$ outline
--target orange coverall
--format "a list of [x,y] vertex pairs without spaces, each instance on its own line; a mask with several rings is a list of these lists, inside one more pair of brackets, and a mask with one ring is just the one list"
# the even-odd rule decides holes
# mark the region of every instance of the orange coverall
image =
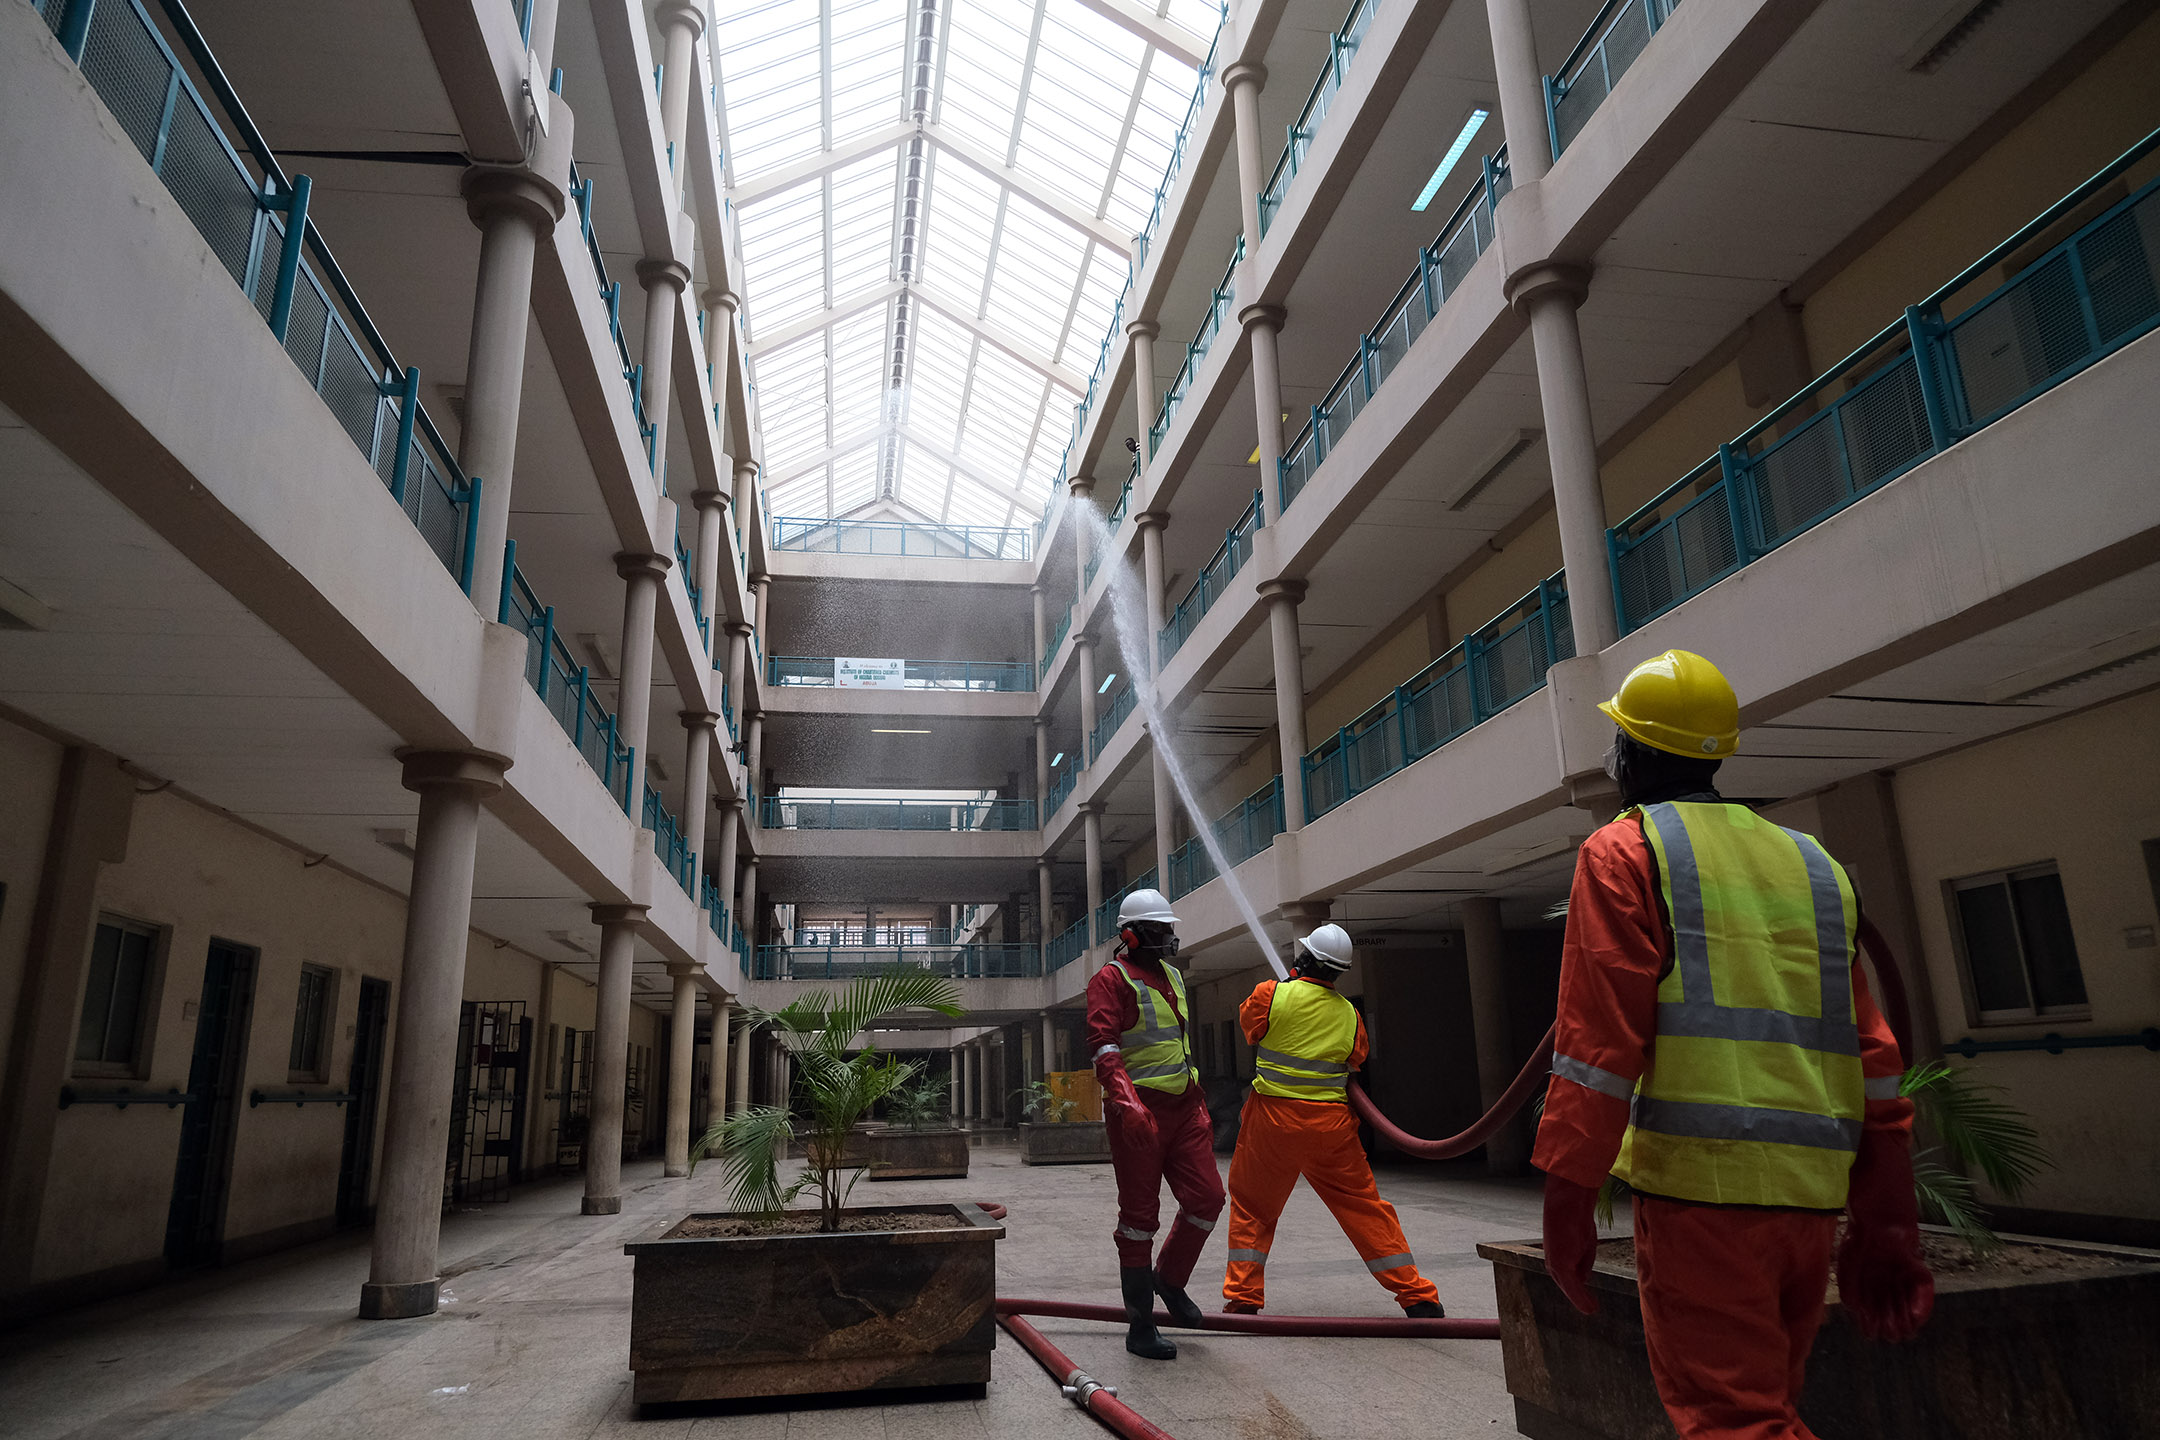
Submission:
[[[1262,1307],[1265,1299],[1265,1262],[1282,1209],[1301,1174],[1324,1202],[1378,1281],[1395,1294],[1401,1306],[1439,1300],[1436,1288],[1418,1272],[1393,1207],[1379,1195],[1369,1163],[1359,1142],[1356,1116],[1347,1103],[1291,1099],[1252,1092],[1243,1106],[1240,1134],[1227,1179],[1230,1199],[1229,1261],[1224,1282],[1225,1302]],[[1240,1007],[1240,1025],[1249,1043],[1257,1046],[1267,1032],[1276,981],[1263,981]],[[1346,1066],[1355,1072],[1369,1055],[1369,1040],[1362,1015]]]
[[[1640,1298],[1651,1370],[1669,1415],[1682,1440],[1816,1440],[1796,1411],[1807,1357],[1822,1318],[1839,1212],[1699,1204],[1639,1193],[1633,1206]],[[1580,848],[1570,901],[1558,1003],[1555,1051],[1631,1080],[1639,1078],[1655,1040],[1658,983],[1671,962],[1672,942],[1652,853],[1637,816],[1624,816],[1596,831]],[[1629,1119],[1629,1102],[1555,1075],[1549,1088],[1533,1161],[1542,1170],[1585,1187],[1598,1188],[1612,1169]],[[1869,1078],[1897,1076],[1905,1065],[1857,964],[1852,974],[1863,1074]],[[1863,1127],[1909,1140],[1913,1106],[1903,1098],[1866,1100]]]

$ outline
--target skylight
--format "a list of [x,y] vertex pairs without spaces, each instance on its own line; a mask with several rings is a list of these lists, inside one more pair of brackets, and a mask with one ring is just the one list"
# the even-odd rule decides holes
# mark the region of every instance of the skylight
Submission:
[[[940,523],[1003,526],[1031,521],[1056,474],[1073,413],[1127,275],[1131,237],[1143,224],[1195,84],[1193,68],[1077,0],[771,0],[724,12],[711,34],[727,177],[740,219],[748,358],[765,442],[765,484],[774,514],[824,518],[882,507]],[[1202,50],[1220,15],[1211,0],[1156,0],[1143,8],[1163,33],[1195,35]]]

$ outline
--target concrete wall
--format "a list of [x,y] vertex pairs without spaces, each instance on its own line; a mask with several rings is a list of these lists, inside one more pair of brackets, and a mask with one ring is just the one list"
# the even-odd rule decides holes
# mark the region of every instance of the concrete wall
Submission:
[[[22,989],[31,921],[45,861],[47,826],[56,796],[62,752],[61,746],[13,725],[0,722],[0,810],[17,818],[0,828],[0,970],[0,1017],[14,1017]],[[6,1074],[14,1037],[13,1023],[0,1024],[0,1075]]]

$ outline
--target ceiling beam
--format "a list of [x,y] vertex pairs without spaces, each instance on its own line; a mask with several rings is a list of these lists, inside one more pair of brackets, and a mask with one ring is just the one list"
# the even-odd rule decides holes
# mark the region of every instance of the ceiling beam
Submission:
[[1195,70],[1203,64],[1209,46],[1209,40],[1128,0],[1079,0],[1082,5]]
[[1122,258],[1130,259],[1132,238],[1074,204],[1070,198],[1046,192],[1038,183],[1003,163],[996,155],[939,123],[924,126],[929,138],[941,149],[1015,193],[1026,198],[1090,236]]
[[1009,334],[993,322],[968,316],[962,310],[941,301],[926,291],[916,288],[914,295],[919,304],[954,322],[1019,363],[1077,393],[1085,393],[1087,378],[1056,362],[1037,348]]
[[910,121],[885,127],[734,186],[729,195],[739,209],[754,204],[902,143],[916,132],[916,126]]
[[750,358],[757,359],[819,333],[842,321],[885,304],[905,291],[907,287],[900,282],[893,281],[831,307],[814,312],[788,324],[757,335],[747,347]]
[[788,468],[785,473],[765,480],[766,489],[776,490],[821,471],[825,467],[886,436],[892,427],[882,422],[814,452]]

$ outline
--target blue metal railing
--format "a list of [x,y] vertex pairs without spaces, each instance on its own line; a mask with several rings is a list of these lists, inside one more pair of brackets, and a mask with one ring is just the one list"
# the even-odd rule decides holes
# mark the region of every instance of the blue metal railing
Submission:
[[1117,548],[1117,542],[1124,521],[1130,512],[1133,493],[1138,478],[1139,466],[1135,457],[1130,473],[1122,485],[1119,496],[1105,517],[1108,542],[1096,547],[1086,564],[1082,590],[1090,588],[1109,555]]
[[1541,688],[1551,664],[1575,654],[1564,576],[1557,573],[1302,757],[1306,819],[1315,819]]
[[1210,80],[1216,72],[1217,52],[1228,17],[1228,6],[1226,2],[1220,9],[1217,27],[1208,50],[1196,75],[1194,89],[1143,228],[1134,238],[1130,272],[1135,277],[1144,266],[1145,258],[1165,212],[1169,195],[1186,159],[1198,119],[1204,108]]
[[1077,783],[1079,768],[1077,763],[1053,773],[1050,789],[1044,799],[1041,813],[1045,821],[1055,814],[1064,801],[1073,791]]
[[1543,81],[1552,157],[1556,161],[1675,9],[1680,0],[1608,0],[1560,69]]
[[1235,243],[1232,256],[1221,280],[1212,292],[1209,305],[1186,352],[1179,370],[1161,399],[1157,417],[1150,427],[1150,455],[1158,449],[1174,417],[1197,377],[1200,368],[1228,319],[1235,302],[1235,274],[1245,255],[1245,238],[1240,234]]
[[705,913],[708,926],[714,935],[725,944],[730,944],[732,939],[729,895],[710,875],[701,876],[701,907]]
[[507,542],[498,622],[522,628],[529,643],[524,675],[608,791],[629,815],[632,809],[632,776],[635,771],[635,751],[618,741],[616,715],[603,707],[592,689],[588,667],[576,664],[555,625],[554,608],[542,604],[516,564],[516,541]]
[[1166,664],[1190,635],[1200,619],[1227,590],[1230,583],[1252,556],[1252,537],[1264,524],[1260,491],[1255,491],[1249,504],[1226,533],[1226,539],[1202,569],[1185,596],[1179,602],[1158,636],[1158,665]]
[[1033,943],[993,943],[848,946],[762,945],[757,948],[752,978],[763,980],[844,980],[901,971],[921,971],[953,978],[1033,978],[1044,974],[1043,950]]
[[1095,913],[1096,931],[1103,943],[1109,943],[1115,936],[1118,911],[1124,899],[1135,890],[1159,888],[1157,870],[1150,868],[1113,894],[1105,898]]
[[1369,333],[1359,336],[1359,350],[1278,461],[1279,504],[1286,511],[1333,449],[1494,239],[1493,209],[1512,186],[1504,145],[1496,155],[1486,157],[1480,178],[1458,206],[1431,245],[1419,251],[1417,266]]
[[[2098,200],[2160,147],[2160,131],[2155,131],[1754,425],[1608,532],[1614,591],[1623,634],[1646,623],[2160,325],[2160,258],[2150,237],[2160,232],[2160,178],[2151,178],[2035,257],[2017,255]],[[2013,258],[2019,267],[2012,278],[1968,299]]]
[[665,866],[687,893],[695,896],[698,875],[696,854],[691,850],[676,818],[668,811],[659,792],[647,784],[644,788],[642,826],[653,833],[655,852]]
[[674,551],[685,592],[703,644],[709,655],[712,649],[709,622],[704,612],[702,590],[696,578],[694,560],[680,535],[679,522],[674,537]]
[[1044,974],[1052,973],[1082,956],[1088,948],[1088,921],[1083,917],[1051,939],[1043,948]]
[[1047,640],[1045,648],[1038,662],[1038,679],[1047,676],[1054,660],[1071,629],[1078,600],[1064,608]]
[[1027,560],[1034,556],[1030,527],[994,527],[899,521],[856,521],[803,517],[773,517],[768,541],[773,549],[798,552],[880,555],[961,559]]
[[[912,690],[1025,692],[1035,689],[1038,667],[1025,661],[930,661],[904,660],[901,688]],[[766,660],[765,673],[768,684],[790,687],[835,687],[837,660],[830,657],[773,656]]]
[[1329,57],[1296,121],[1288,128],[1288,142],[1259,196],[1259,230],[1263,238],[1283,203],[1316,134],[1347,77],[1349,67],[1377,9],[1379,0],[1356,0],[1342,25],[1329,38]]
[[643,396],[643,365],[633,359],[621,321],[621,284],[610,280],[593,222],[593,179],[582,177],[573,160],[570,175],[570,195],[577,205],[581,230],[595,273],[598,290],[607,311],[610,331],[618,356],[622,377],[629,391],[633,415],[649,464],[657,469],[655,453],[656,429],[647,417]]
[[1035,802],[1025,799],[990,799],[959,801],[915,799],[887,799],[872,795],[811,799],[765,796],[761,802],[761,824],[768,829],[808,830],[815,829],[937,831],[1020,831],[1036,828]]
[[38,0],[36,8],[225,269],[262,314],[274,335],[446,569],[470,592],[480,479],[466,477],[418,398],[418,369],[399,365],[309,216],[310,176],[287,177],[180,0],[161,0],[166,18],[218,103],[207,102],[139,0]]
[[1136,687],[1129,683],[1112,699],[1108,708],[1099,715],[1088,736],[1089,748],[1088,757],[1090,765],[1099,759],[1101,753],[1136,707],[1137,699]]
[[[1277,775],[1265,786],[1211,823],[1210,827],[1232,868],[1269,847],[1274,837],[1285,829],[1281,776]],[[1194,836],[1171,853],[1168,897],[1175,900],[1217,877],[1218,871],[1202,837]]]

